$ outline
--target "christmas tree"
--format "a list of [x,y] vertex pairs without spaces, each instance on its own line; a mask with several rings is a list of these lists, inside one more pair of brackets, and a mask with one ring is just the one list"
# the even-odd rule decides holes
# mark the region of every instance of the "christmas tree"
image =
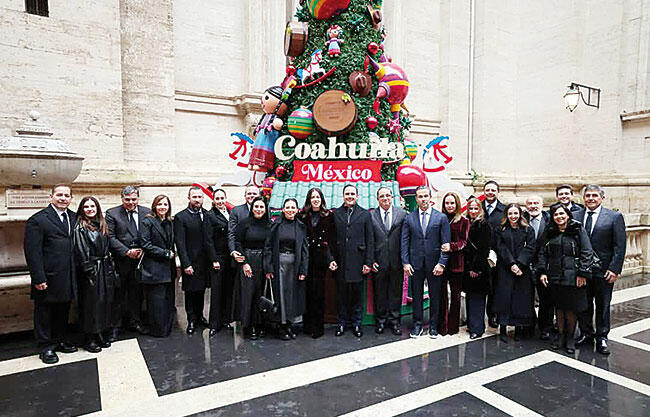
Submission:
[[[382,23],[381,0],[305,0],[300,2],[293,21],[287,24],[285,51],[290,63],[287,67],[287,76],[281,86],[268,89],[262,99],[265,117],[256,131],[256,143],[249,167],[254,170],[267,172],[281,180],[292,179],[296,148],[301,143],[310,144],[309,148],[302,144],[302,151],[310,152],[310,160],[322,160],[331,138],[336,137],[336,143],[351,144],[358,159],[381,159],[381,181],[392,181],[403,158],[403,151],[390,153],[372,153],[370,144],[386,137],[389,143],[401,144],[411,121],[399,109],[408,91],[408,80],[401,67],[392,63],[383,46],[385,34]],[[284,135],[292,135],[296,140],[284,140],[280,143],[283,155],[291,155],[288,159],[271,156],[265,160],[260,149],[264,148],[266,153],[273,152],[276,140]],[[259,131],[273,134],[271,139],[263,138],[260,146]]]

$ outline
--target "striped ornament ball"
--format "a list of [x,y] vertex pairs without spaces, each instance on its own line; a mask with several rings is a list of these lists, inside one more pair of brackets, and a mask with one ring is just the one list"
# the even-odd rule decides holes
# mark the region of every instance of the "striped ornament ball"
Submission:
[[339,14],[347,9],[351,0],[307,0],[308,4],[309,10],[313,17],[320,20],[326,20],[330,18]]
[[315,126],[312,111],[304,108],[300,108],[293,111],[288,117],[287,126],[289,133],[297,139],[305,139],[314,132]]

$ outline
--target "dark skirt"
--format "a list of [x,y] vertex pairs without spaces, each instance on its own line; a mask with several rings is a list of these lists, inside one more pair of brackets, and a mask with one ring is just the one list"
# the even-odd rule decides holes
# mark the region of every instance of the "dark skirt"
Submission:
[[111,317],[111,306],[114,296],[114,274],[108,273],[105,264],[98,263],[97,272],[91,279],[80,271],[79,281],[78,285],[79,291],[79,312],[80,324],[82,332],[88,334],[93,334],[100,333],[106,330],[110,327]]
[[160,337],[167,337],[171,333],[173,325],[175,312],[174,300],[175,296],[173,283],[160,283],[156,284],[143,284],[143,290],[147,306],[148,329],[151,336]]
[[295,265],[295,254],[291,253],[279,253],[279,276],[277,282],[273,281],[273,287],[279,297],[280,319],[282,323],[286,323],[291,322],[304,313],[305,307],[305,281],[299,281],[297,277]]
[[248,263],[251,267],[252,271],[252,278],[244,276],[242,265],[238,267],[239,269],[233,291],[234,296],[233,311],[233,316],[235,320],[240,320],[242,327],[247,327],[260,324],[261,320],[258,308],[258,303],[262,293],[265,278],[263,268],[263,249],[245,249],[245,255]]
[[569,286],[564,286],[550,283],[549,286],[549,291],[554,307],[561,310],[570,311],[577,313],[587,310],[588,305],[587,300],[586,286],[579,287]]

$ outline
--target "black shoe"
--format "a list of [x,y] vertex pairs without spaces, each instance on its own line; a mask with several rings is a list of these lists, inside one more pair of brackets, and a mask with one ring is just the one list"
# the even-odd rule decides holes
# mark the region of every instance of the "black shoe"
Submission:
[[233,330],[233,326],[229,323],[227,323],[223,325],[223,328],[229,330]]
[[256,328],[255,327],[251,327],[250,332],[250,339],[252,340],[256,340],[260,337],[258,332]]
[[588,336],[583,334],[584,335],[580,335],[580,337],[575,341],[576,346],[591,345],[593,345],[594,341],[593,337]]
[[98,335],[97,336],[97,344],[102,348],[107,348],[111,347],[111,342],[100,334]]
[[280,340],[287,341],[291,340],[291,337],[288,328],[289,327],[285,325],[281,325],[278,329],[278,336]]
[[194,321],[190,321],[188,322],[187,331],[186,329],[187,334],[193,334],[195,330],[196,326],[195,322]]
[[345,331],[344,326],[340,325],[336,327],[335,336],[338,337],[343,335]]
[[498,325],[497,321],[495,317],[492,317],[491,319],[490,317],[488,321],[489,327],[493,328],[497,328],[498,326]]
[[438,336],[438,331],[434,328],[430,326],[428,332],[429,338],[434,339],[436,339]]
[[119,333],[119,329],[117,328],[111,328],[107,333],[107,335],[106,340],[109,342],[116,342],[118,339]]
[[141,334],[147,334],[147,331],[143,324],[139,322],[135,322],[137,323],[132,323],[127,329]]
[[522,337],[523,330],[521,327],[517,326],[516,328],[515,326],[514,339],[516,341],[520,341]]
[[559,350],[561,346],[560,341],[560,335],[558,334],[554,334],[553,337],[553,339],[551,343],[551,349],[554,350]]
[[42,362],[46,364],[52,364],[56,363],[60,360],[59,359],[55,352],[52,348],[47,348],[45,349],[39,353],[39,357]]
[[78,351],[77,347],[73,345],[66,342],[60,342],[54,350],[57,351],[64,353],[73,353]]
[[358,338],[362,337],[363,336],[363,332],[361,326],[354,326],[353,331],[354,336]]
[[379,334],[383,334],[385,329],[385,326],[382,324],[378,324],[375,329],[375,333]]
[[597,352],[604,355],[608,355],[611,353],[608,348],[607,341],[607,339],[603,338],[597,342],[596,347]]
[[93,353],[98,353],[102,351],[102,349],[97,343],[94,339],[92,339],[82,347],[88,352]]
[[209,324],[208,320],[204,317],[200,317],[198,322],[200,326],[209,327]]
[[297,336],[293,329],[292,325],[290,324],[288,324],[286,329],[291,339],[296,339]]
[[209,330],[209,337],[211,337],[215,336],[218,332],[220,330],[213,328]]
[[470,339],[472,340],[476,339],[480,337],[479,335],[475,333],[471,333],[470,335]]
[[574,354],[575,352],[575,340],[573,337],[569,336],[568,336],[566,341],[566,345],[565,350],[568,354]]
[[318,332],[311,333],[311,338],[316,339],[317,339],[323,336],[324,335],[324,331],[320,330],[322,331],[316,331]]
[[257,331],[259,338],[261,338],[265,337],[266,333],[266,330],[263,328],[258,329]]
[[542,331],[540,335],[540,340],[545,340],[543,341],[549,340],[551,336],[549,331]]
[[500,328],[499,339],[504,343],[508,343],[507,331],[507,327],[502,325]]
[[398,325],[394,325],[391,330],[393,335],[397,336],[401,336],[402,334],[401,328],[399,324]]
[[421,325],[422,324],[417,323],[415,324],[414,324],[412,329],[409,335],[412,338],[417,338],[421,337],[424,333],[424,331]]

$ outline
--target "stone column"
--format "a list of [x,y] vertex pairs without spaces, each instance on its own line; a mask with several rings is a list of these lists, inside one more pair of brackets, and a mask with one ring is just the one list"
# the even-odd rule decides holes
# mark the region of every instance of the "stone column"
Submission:
[[128,169],[153,171],[174,169],[175,154],[174,117],[174,99],[175,93],[174,76],[173,23],[173,0],[120,0],[121,50],[124,134],[124,157]]

